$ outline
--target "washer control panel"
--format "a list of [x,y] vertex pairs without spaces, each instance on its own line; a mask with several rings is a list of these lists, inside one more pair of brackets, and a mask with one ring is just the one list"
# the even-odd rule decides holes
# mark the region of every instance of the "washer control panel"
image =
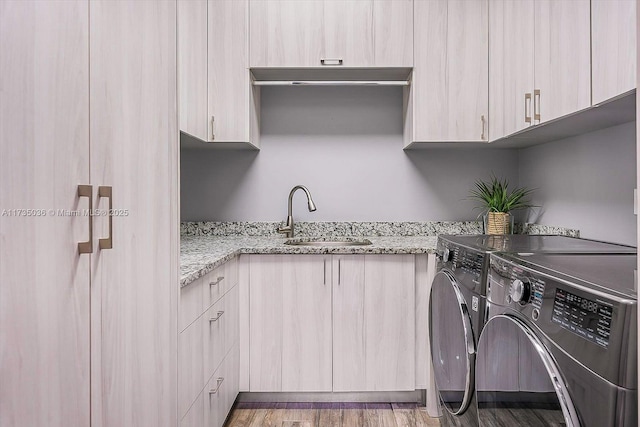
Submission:
[[588,340],[606,348],[608,347],[611,330],[613,312],[613,308],[612,304],[596,299],[592,299],[583,297],[558,287],[556,289],[551,320],[562,327]]

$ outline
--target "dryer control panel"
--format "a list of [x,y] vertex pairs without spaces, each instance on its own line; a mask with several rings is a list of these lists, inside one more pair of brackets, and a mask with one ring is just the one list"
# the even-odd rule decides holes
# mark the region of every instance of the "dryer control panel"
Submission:
[[608,347],[611,330],[613,311],[613,306],[609,303],[595,299],[583,297],[559,287],[556,289],[551,320],[562,327],[582,337],[603,347]]

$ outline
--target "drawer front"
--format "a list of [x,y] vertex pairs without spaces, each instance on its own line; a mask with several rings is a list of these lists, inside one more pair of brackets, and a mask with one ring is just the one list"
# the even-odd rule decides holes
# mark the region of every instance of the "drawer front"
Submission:
[[232,407],[238,394],[239,388],[239,346],[235,344],[226,356],[218,369],[211,378],[208,383],[203,392],[204,404],[204,425],[208,427],[222,427],[228,414]]
[[204,366],[203,377],[204,381],[208,381],[212,374],[218,367],[233,344],[237,342],[239,314],[238,297],[238,287],[235,286],[217,302],[213,305],[203,314],[203,320]]
[[197,398],[202,388],[206,381],[203,380],[203,355],[204,349],[202,337],[203,333],[203,316],[196,321],[179,334],[178,341],[178,364],[179,368],[178,377],[178,408],[180,418],[184,417],[190,407]]
[[201,315],[204,309],[202,296],[203,278],[200,278],[180,289],[179,318],[179,331],[183,331]]
[[206,310],[214,304],[230,289],[238,283],[238,266],[237,257],[218,267],[203,278],[202,290],[203,310]]
[[180,427],[204,427],[204,399],[203,397],[204,391],[201,391],[196,400],[193,404],[189,409],[186,415],[181,419],[180,424],[179,422]]

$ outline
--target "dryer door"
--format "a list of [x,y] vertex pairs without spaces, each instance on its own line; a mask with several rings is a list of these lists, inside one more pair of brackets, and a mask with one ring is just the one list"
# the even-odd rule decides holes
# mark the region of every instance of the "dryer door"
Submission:
[[499,315],[490,319],[485,326],[480,338],[476,362],[476,389],[480,426],[512,425],[543,426],[560,426],[577,427],[581,425],[564,380],[554,358],[530,327],[517,318],[507,315]]
[[462,414],[467,408],[473,396],[475,353],[475,343],[472,329],[472,325],[467,303],[453,275],[445,269],[436,274],[432,284],[430,303],[430,334],[431,352],[436,385],[439,391],[441,400],[446,409],[454,415]]

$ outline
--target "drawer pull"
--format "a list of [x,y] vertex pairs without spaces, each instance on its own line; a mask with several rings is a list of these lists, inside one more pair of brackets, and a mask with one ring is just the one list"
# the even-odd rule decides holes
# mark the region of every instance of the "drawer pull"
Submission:
[[217,322],[215,321],[219,320],[224,313],[224,311],[218,311],[216,317],[213,317],[209,319],[210,323]]
[[341,59],[331,59],[327,58],[325,59],[321,59],[321,65],[330,66],[336,66],[343,65],[343,60]]
[[215,389],[211,389],[209,392],[210,395],[216,394],[219,390],[224,380],[224,378],[223,377],[219,377],[218,379],[217,377],[217,385]]
[[209,284],[211,286],[215,286],[219,284],[220,282],[224,280],[224,276],[220,276],[214,281]]

